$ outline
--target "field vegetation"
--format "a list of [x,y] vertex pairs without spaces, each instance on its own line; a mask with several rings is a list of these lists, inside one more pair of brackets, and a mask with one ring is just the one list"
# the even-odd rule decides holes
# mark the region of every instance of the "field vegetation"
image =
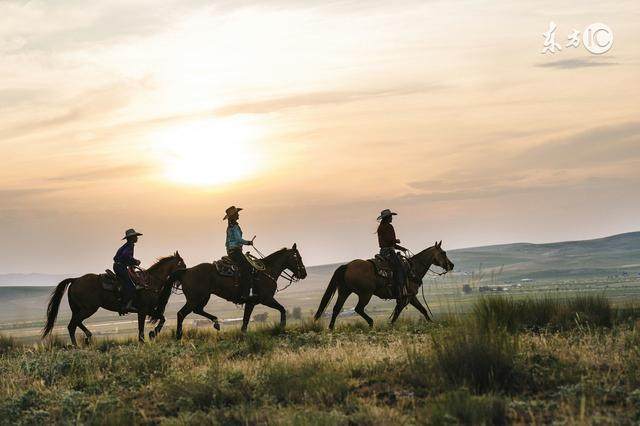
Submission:
[[563,300],[547,298],[516,300],[505,297],[480,298],[469,316],[448,315],[431,324],[409,318],[392,327],[380,320],[372,331],[361,320],[343,321],[333,333],[326,331],[323,324],[306,321],[285,330],[264,326],[244,335],[234,330],[222,332],[187,330],[182,342],[175,342],[171,330],[152,343],[140,344],[131,340],[101,340],[80,348],[68,348],[66,335],[34,346],[22,346],[8,338],[0,338],[0,424],[166,424],[170,425],[249,424],[347,425],[564,423],[633,424],[640,421],[640,332],[635,325],[640,312],[633,307],[614,308],[604,296],[586,296]]

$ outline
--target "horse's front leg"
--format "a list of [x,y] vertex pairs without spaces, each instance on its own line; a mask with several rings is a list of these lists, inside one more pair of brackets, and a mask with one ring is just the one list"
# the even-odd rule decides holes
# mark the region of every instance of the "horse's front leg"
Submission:
[[391,319],[391,324],[394,324],[404,309],[407,305],[407,303],[403,301],[404,302],[397,302]]
[[278,302],[273,298],[270,299],[270,300],[263,302],[263,305],[270,307],[279,311],[280,313],[280,327],[285,328],[286,324],[286,309]]
[[139,342],[143,342],[145,341],[144,330],[144,326],[146,318],[146,314],[142,313],[138,313],[138,338]]
[[244,307],[243,323],[242,324],[241,330],[242,332],[246,332],[248,327],[249,322],[251,318],[251,315],[255,306],[254,304],[250,303],[246,303]]

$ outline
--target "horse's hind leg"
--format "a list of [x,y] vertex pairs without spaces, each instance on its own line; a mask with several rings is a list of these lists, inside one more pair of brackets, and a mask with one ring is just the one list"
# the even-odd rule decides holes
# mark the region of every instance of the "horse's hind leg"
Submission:
[[346,300],[350,294],[350,291],[344,290],[339,289],[338,296],[335,304],[333,308],[332,317],[329,325],[329,329],[332,330],[334,329],[335,323],[337,317],[341,311]]
[[262,303],[264,305],[270,307],[279,311],[280,313],[280,327],[284,328],[286,325],[286,309],[278,302],[273,298],[271,298],[271,299],[267,301]]
[[146,314],[142,313],[138,313],[138,338],[139,342],[144,342],[145,340],[144,331],[146,316]]
[[153,340],[154,339],[155,339],[162,329],[166,321],[166,319],[163,314],[163,316],[161,316],[155,328],[149,332],[149,338]]
[[373,327],[373,319],[367,315],[364,309],[370,301],[372,294],[365,294],[363,295],[359,295],[359,300],[355,308],[355,312],[357,313],[368,323],[369,327]]
[[192,312],[192,308],[189,305],[189,303],[187,303],[178,311],[177,316],[177,317],[176,339],[179,340],[182,338],[183,326],[183,322],[185,318],[188,314]]
[[68,330],[70,337],[71,342],[73,346],[77,346],[77,343],[75,335],[76,327],[77,329],[77,324],[75,315],[72,315],[72,317],[68,325]]

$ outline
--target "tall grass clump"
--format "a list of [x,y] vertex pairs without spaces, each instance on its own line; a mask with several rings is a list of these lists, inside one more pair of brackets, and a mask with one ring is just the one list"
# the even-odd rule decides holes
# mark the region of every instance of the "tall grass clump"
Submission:
[[435,356],[435,365],[449,384],[455,387],[465,386],[477,393],[484,393],[490,391],[508,391],[512,390],[516,373],[516,357],[518,353],[518,346],[517,337],[511,335],[499,328],[492,328],[485,330],[475,327],[457,327],[433,336]]
[[17,345],[15,341],[12,337],[3,335],[0,335],[0,355],[6,354],[12,351]]
[[474,316],[481,328],[486,329],[497,326],[503,328],[512,333],[523,330],[539,330],[543,329],[560,330],[567,330],[584,326],[611,327],[614,317],[614,311],[608,299],[601,295],[584,295],[566,299],[562,299],[549,297],[518,299],[501,296],[483,297],[477,300],[474,306]]

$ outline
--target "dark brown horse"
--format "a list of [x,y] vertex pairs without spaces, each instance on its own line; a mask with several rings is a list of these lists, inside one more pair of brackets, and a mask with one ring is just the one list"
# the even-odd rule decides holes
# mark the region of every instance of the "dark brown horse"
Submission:
[[[373,319],[366,314],[364,309],[373,295],[383,299],[391,299],[395,298],[390,286],[386,284],[386,279],[381,277],[376,273],[374,265],[369,261],[357,259],[339,267],[335,272],[322,299],[315,316],[316,321],[320,318],[336,291],[338,292],[338,297],[334,306],[329,328],[334,329],[336,319],[349,295],[356,293],[359,299],[355,309],[356,313],[366,320],[370,327],[373,326]],[[410,270],[408,282],[408,302],[421,312],[427,320],[431,321],[428,311],[420,302],[417,297],[418,290],[422,284],[422,280],[432,265],[439,266],[447,272],[452,270],[454,265],[447,257],[446,252],[441,249],[441,241],[409,258]],[[406,307],[406,303],[397,303],[392,316],[391,323],[395,322],[402,311]]]
[[[47,309],[47,321],[43,331],[43,339],[52,331],[65,290],[69,285],[68,299],[72,314],[68,327],[72,345],[76,345],[75,331],[78,326],[85,334],[85,342],[90,343],[92,334],[82,322],[91,316],[100,308],[118,312],[121,304],[116,293],[103,289],[101,276],[97,274],[87,274],[78,278],[69,278],[62,281],[53,292],[50,298]],[[135,300],[135,305],[138,309],[138,318],[139,340],[144,342],[144,324],[146,317],[150,316],[152,321],[158,323],[154,330],[149,333],[149,337],[154,338],[160,331],[165,322],[164,310],[171,294],[172,286],[167,281],[167,277],[177,270],[187,268],[179,253],[172,255],[159,260],[147,270],[150,280],[149,288],[136,291]]]
[[[240,297],[240,288],[234,278],[220,275],[213,263],[203,263],[191,268],[174,273],[168,281],[179,283],[186,298],[186,304],[179,311],[177,315],[177,323],[176,338],[180,339],[182,335],[182,327],[185,317],[192,312],[200,315],[212,321],[215,328],[220,329],[218,318],[204,310],[212,293],[226,300],[236,303]],[[255,295],[250,302],[245,303],[242,330],[246,331],[255,305],[260,304],[279,310],[281,316],[280,324],[283,328],[286,323],[286,309],[274,298],[277,288],[277,280],[285,270],[289,270],[296,279],[304,279],[307,275],[306,270],[296,244],[291,249],[283,248],[261,259],[265,266],[265,270],[258,273],[254,288]]]

